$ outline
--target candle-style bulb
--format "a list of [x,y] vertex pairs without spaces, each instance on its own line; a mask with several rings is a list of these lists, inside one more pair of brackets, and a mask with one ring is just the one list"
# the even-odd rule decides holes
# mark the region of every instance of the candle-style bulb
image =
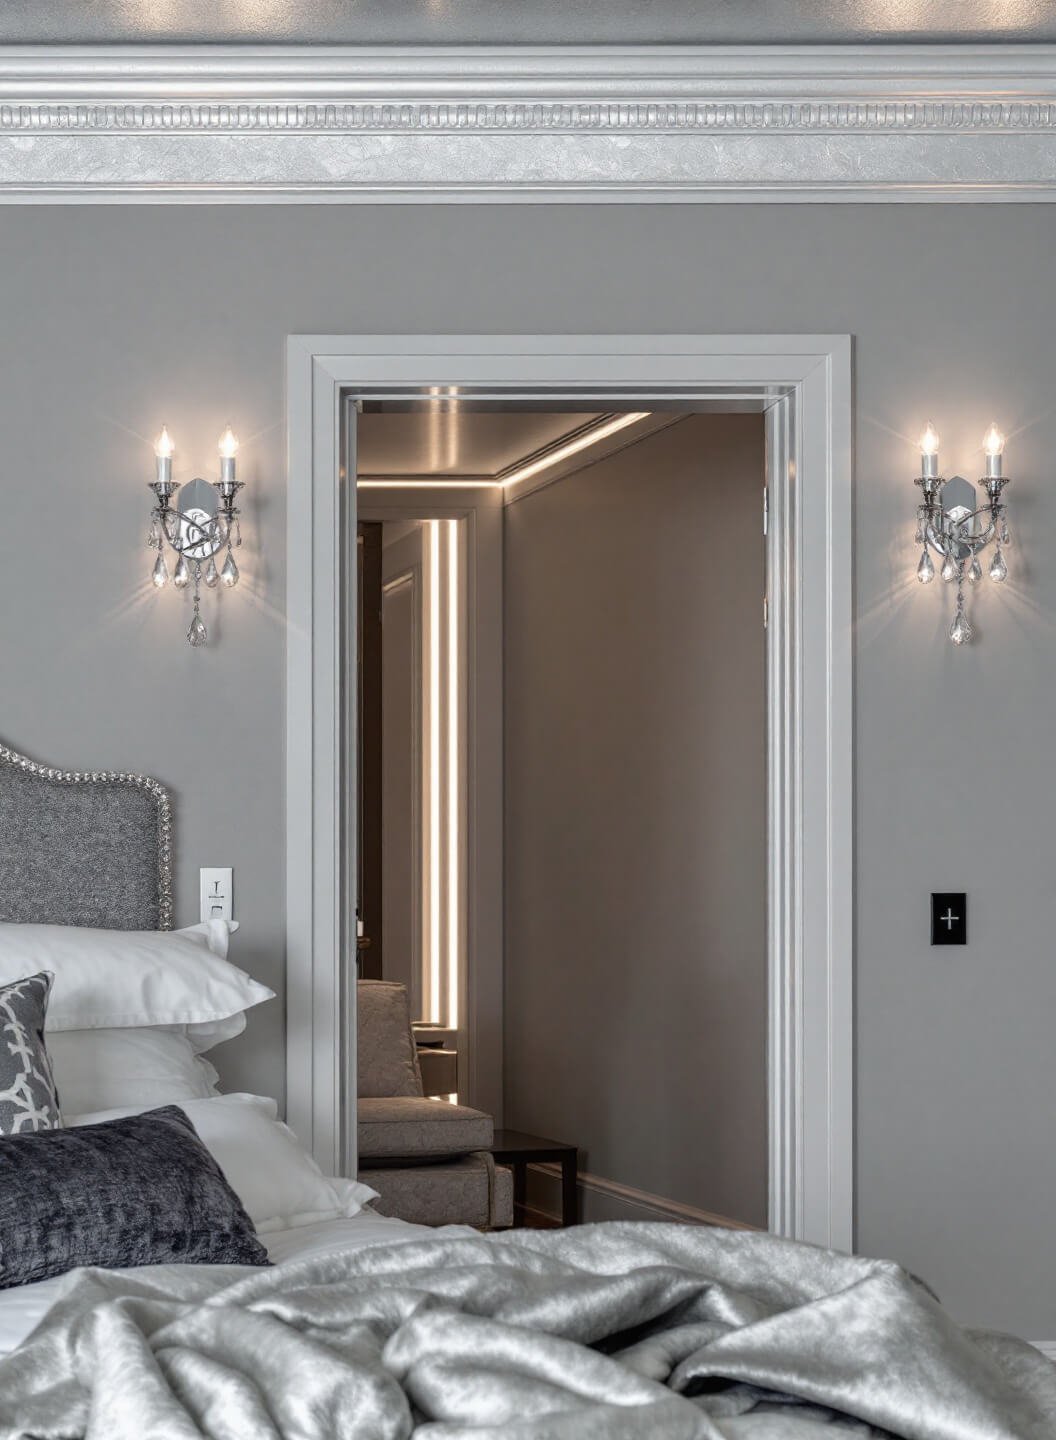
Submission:
[[154,444],[155,458],[155,483],[172,488],[172,456],[174,452],[174,442],[164,425]]
[[932,456],[938,453],[940,437],[929,420],[920,440],[920,448],[923,455]]
[[[234,486],[236,481],[235,459],[239,446],[239,442],[229,424],[220,438],[218,445],[220,457],[220,475],[221,485]],[[229,489],[221,493],[228,495],[232,494],[233,490]]]
[[940,439],[930,420],[920,439],[921,463],[921,474],[923,479],[934,479],[938,477],[938,452]]
[[983,444],[986,457],[986,479],[999,479],[1002,475],[1002,455],[1005,443],[1005,437],[996,424],[992,423],[984,438]]
[[984,437],[984,449],[987,456],[991,457],[1001,455],[1005,444],[1005,437],[996,424],[992,423]]

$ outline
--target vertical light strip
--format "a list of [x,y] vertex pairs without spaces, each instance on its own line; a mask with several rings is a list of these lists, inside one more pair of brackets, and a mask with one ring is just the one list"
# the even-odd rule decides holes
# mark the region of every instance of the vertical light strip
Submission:
[[440,1019],[441,943],[441,873],[440,850],[441,763],[440,662],[441,621],[440,612],[440,521],[428,521],[429,591],[429,716],[428,833],[429,937],[427,971],[427,1019],[436,1024]]
[[460,788],[459,759],[460,735],[459,648],[460,612],[459,597],[459,524],[455,519],[446,522],[447,536],[447,813],[447,1025],[455,1029],[459,1022],[460,994]]

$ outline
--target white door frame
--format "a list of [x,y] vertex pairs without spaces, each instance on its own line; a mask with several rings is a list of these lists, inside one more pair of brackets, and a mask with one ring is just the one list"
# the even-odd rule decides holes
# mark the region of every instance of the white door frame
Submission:
[[294,336],[288,340],[287,817],[287,1117],[325,1170],[354,1164],[354,1053],[340,1051],[342,1030],[354,1034],[347,990],[349,940],[344,883],[349,849],[342,834],[341,778],[354,786],[354,748],[348,742],[342,695],[343,641],[355,588],[342,585],[342,554],[355,523],[355,481],[342,446],[343,396],[414,392],[436,384],[510,397],[541,391],[607,401],[617,393],[639,409],[658,398],[756,405],[768,412],[769,536],[768,540],[769,898],[769,1031],[770,1227],[777,1233],[849,1250],[853,1246],[852,664],[851,349],[849,336],[374,336]]

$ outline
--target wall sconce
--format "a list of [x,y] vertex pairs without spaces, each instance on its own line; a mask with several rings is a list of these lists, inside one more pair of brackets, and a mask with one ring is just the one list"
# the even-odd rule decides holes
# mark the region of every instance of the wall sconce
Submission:
[[[157,502],[152,512],[147,545],[158,552],[151,576],[155,588],[162,589],[171,579],[164,552],[166,543],[178,556],[171,581],[181,591],[193,584],[193,617],[186,636],[192,647],[206,646],[209,635],[200,614],[200,584],[214,590],[219,582],[229,589],[238,584],[239,572],[232,551],[241,545],[239,511],[233,502],[242,485],[235,477],[238,440],[228,425],[219,441],[220,477],[214,484],[197,477],[182,487],[178,508],[171,503],[179,484],[172,479],[173,441],[165,426],[155,443],[156,477],[149,483]],[[226,546],[227,554],[221,569],[217,568],[215,556]]]
[[986,490],[987,502],[978,508],[976,489],[962,477],[942,478],[938,462],[939,437],[930,422],[920,440],[922,474],[914,481],[923,491],[923,503],[917,507],[916,541],[924,547],[916,573],[921,584],[929,584],[936,574],[929,547],[942,557],[941,574],[943,581],[957,584],[956,614],[948,632],[950,640],[958,646],[970,642],[973,632],[964,609],[964,581],[975,587],[983,578],[979,554],[993,542],[994,550],[987,572],[993,582],[1003,582],[1009,575],[1002,548],[1010,542],[1002,491],[1008,481],[1001,471],[1005,438],[993,423],[983,440],[987,468],[979,483]]

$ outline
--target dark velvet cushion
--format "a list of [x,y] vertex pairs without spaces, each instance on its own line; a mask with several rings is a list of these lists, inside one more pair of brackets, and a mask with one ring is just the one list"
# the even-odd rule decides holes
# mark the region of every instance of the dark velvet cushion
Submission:
[[267,1265],[269,1261],[238,1198],[183,1111],[174,1105],[141,1114],[68,1130],[43,1131],[0,1138],[0,1289],[56,1276],[78,1266],[117,1268],[171,1263]]

